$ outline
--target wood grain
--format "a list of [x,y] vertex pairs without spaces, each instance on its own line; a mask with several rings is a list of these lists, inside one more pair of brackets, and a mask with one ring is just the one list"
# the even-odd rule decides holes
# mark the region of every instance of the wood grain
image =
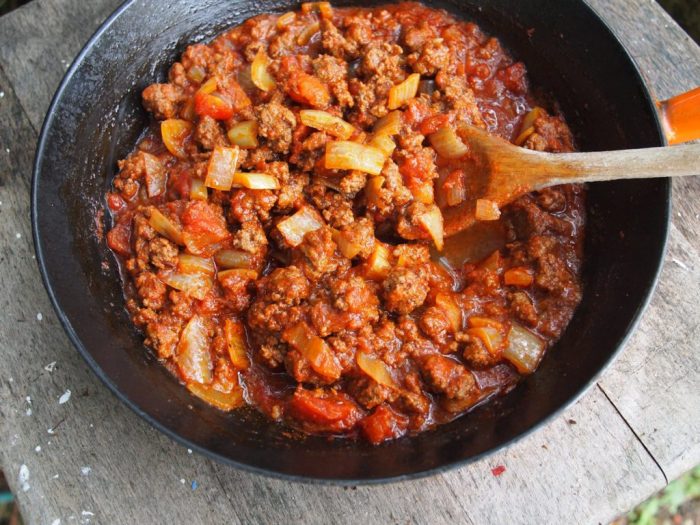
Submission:
[[[64,70],[100,21],[118,4],[118,0],[37,0],[0,20],[0,181],[0,352],[0,464],[13,486],[27,524],[82,523],[419,523],[604,523],[664,485],[664,475],[671,477],[700,461],[698,378],[698,296],[700,281],[698,274],[700,180],[690,179],[674,184],[674,220],[667,259],[657,294],[623,355],[594,389],[556,420],[501,453],[458,470],[420,481],[356,489],[295,484],[244,473],[191,454],[148,426],[116,400],[90,372],[69,343],[52,312],[32,256],[29,219],[29,182],[33,145],[46,108]],[[635,56],[657,94],[664,98],[699,83],[700,51],[654,3],[644,0],[591,0]],[[22,464],[30,471],[24,488],[17,478]],[[58,400],[69,388],[72,396],[62,405]],[[501,464],[507,469],[497,477],[491,471]],[[55,361],[53,372],[44,368]]]

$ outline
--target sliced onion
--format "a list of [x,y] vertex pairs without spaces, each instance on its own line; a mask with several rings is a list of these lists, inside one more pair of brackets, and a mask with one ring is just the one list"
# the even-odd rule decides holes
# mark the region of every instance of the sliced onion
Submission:
[[238,384],[234,385],[230,392],[222,392],[212,387],[201,385],[197,383],[190,383],[186,386],[192,394],[209,404],[223,411],[231,411],[245,404],[242,388]]
[[301,110],[299,114],[301,122],[305,125],[325,132],[342,140],[349,139],[357,130],[353,125],[340,118],[322,110]]
[[342,370],[335,356],[327,343],[321,338],[314,334],[310,327],[305,322],[301,322],[286,330],[283,334],[283,337],[286,342],[300,352],[309,363],[314,371],[327,380],[333,381],[339,378]]
[[209,160],[205,182],[205,186],[218,190],[229,191],[233,183],[233,179],[238,162],[239,150],[238,146],[228,147],[217,146],[212,153]]
[[252,256],[249,253],[242,250],[226,249],[218,252],[214,255],[214,259],[218,267],[225,269],[246,268],[252,268],[253,262]]
[[277,180],[274,176],[265,173],[241,172],[235,172],[232,181],[232,185],[241,186],[248,189],[261,190],[265,189],[270,190],[279,189],[279,184]]
[[418,217],[417,221],[428,233],[431,237],[438,251],[442,251],[444,244],[444,235],[443,216],[438,206],[432,205],[429,210]]
[[238,370],[245,370],[249,368],[250,364],[247,354],[247,347],[245,339],[245,332],[243,324],[239,321],[231,319],[226,319],[224,326],[224,333],[227,344],[228,353],[232,363]]
[[227,133],[227,137],[232,144],[244,149],[250,149],[257,148],[259,144],[257,136],[258,134],[258,125],[256,120],[249,120],[240,122],[232,126]]
[[539,364],[544,354],[546,347],[544,340],[529,330],[516,323],[513,323],[508,337],[508,346],[502,355],[511,362],[521,374],[529,374],[535,371]]
[[396,383],[391,375],[389,368],[381,359],[369,355],[363,352],[357,352],[356,359],[358,367],[372,379],[381,385],[393,388],[397,387]]
[[170,153],[179,158],[186,158],[187,154],[185,150],[185,144],[191,135],[193,130],[193,126],[191,122],[179,119],[168,119],[161,122],[161,136],[164,144]]
[[368,142],[368,145],[372,146],[377,148],[383,152],[387,158],[391,156],[396,148],[396,144],[393,139],[389,135],[385,134],[381,134],[377,135],[373,135]]
[[499,220],[501,213],[497,203],[493,201],[486,199],[477,199],[476,202],[475,218],[480,221],[490,221]]
[[445,126],[428,136],[432,146],[439,155],[446,159],[458,159],[469,153],[469,149],[450,126]]
[[317,21],[306,26],[297,37],[297,45],[302,46],[308,44],[315,34],[320,31],[320,23]]
[[184,253],[180,253],[178,256],[178,272],[186,274],[194,274],[199,273],[207,275],[214,275],[215,271],[214,263],[211,258],[206,258]]
[[373,252],[368,259],[367,262],[365,273],[368,279],[377,280],[383,280],[387,276],[391,269],[390,252],[387,246],[379,242],[375,242],[375,247]]
[[316,210],[312,207],[308,206],[304,206],[293,215],[281,221],[277,224],[277,228],[290,246],[295,247],[302,243],[305,235],[310,232],[321,228],[324,224],[323,220]]
[[387,107],[391,110],[395,110],[414,98],[417,94],[420,81],[420,75],[417,73],[413,73],[407,77],[404,81],[391,87],[389,93]]
[[379,175],[383,168],[386,158],[382,150],[375,147],[360,144],[348,141],[327,142],[325,156],[325,168],[330,169],[357,170],[374,175]]
[[293,23],[296,18],[296,14],[292,11],[289,11],[279,16],[276,22],[276,27],[281,30],[286,28]]
[[269,62],[269,58],[263,49],[259,49],[251,65],[251,79],[254,85],[261,90],[267,92],[274,88],[276,86],[276,82],[268,70]]
[[220,271],[218,272],[217,277],[220,282],[222,282],[234,276],[242,280],[256,280],[258,277],[258,273],[256,270],[244,268],[237,268]]
[[197,200],[208,201],[208,190],[203,181],[195,178],[191,180],[190,193],[190,200]]
[[381,190],[385,181],[385,177],[379,176],[371,177],[367,182],[365,186],[365,193],[368,204],[372,204],[378,206],[381,200]]
[[199,300],[203,300],[212,288],[213,284],[213,280],[211,276],[203,273],[191,273],[169,272],[161,275],[161,277],[164,283],[171,287]]
[[458,169],[450,173],[445,179],[442,184],[443,193],[445,197],[445,200],[448,206],[456,206],[466,200],[467,195],[464,178],[465,176],[463,170]]
[[392,111],[378,120],[374,127],[374,136],[383,135],[393,136],[400,133],[402,125],[402,113],[399,111]]
[[156,208],[152,208],[150,212],[149,225],[157,232],[173,242],[180,245],[184,244],[183,236],[181,228],[178,226]]
[[164,166],[161,163],[158,158],[151,154],[142,151],[144,161],[146,185],[148,195],[150,198],[158,196],[164,193],[166,188],[166,174]]
[[332,238],[341,253],[348,259],[352,259],[358,255],[362,249],[361,245],[349,239],[346,232],[334,230],[332,234]]
[[467,332],[470,336],[475,337],[481,340],[489,353],[496,356],[500,351],[503,343],[503,336],[500,330],[490,326],[483,326],[481,327],[468,328]]
[[212,361],[210,353],[210,342],[208,331],[202,318],[198,315],[194,315],[182,331],[177,348],[177,355],[175,359],[181,374],[185,381],[189,383],[192,382],[203,384],[209,384],[212,380]]

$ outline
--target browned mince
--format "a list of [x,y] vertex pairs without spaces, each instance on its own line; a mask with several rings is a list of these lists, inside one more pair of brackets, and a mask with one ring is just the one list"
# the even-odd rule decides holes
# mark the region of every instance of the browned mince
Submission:
[[[155,123],[130,156],[119,162],[119,171],[105,200],[115,223],[106,239],[125,270],[124,289],[131,318],[157,356],[194,394],[224,411],[250,404],[268,416],[307,432],[366,438],[375,443],[424,430],[457,417],[483,401],[511,390],[523,375],[534,371],[546,349],[560,337],[581,298],[580,272],[584,218],[584,188],[561,186],[526,195],[504,209],[499,220],[484,222],[448,240],[440,253],[424,220],[448,205],[447,192],[467,183],[471,154],[450,160],[438,155],[429,136],[443,129],[458,133],[463,126],[476,126],[531,149],[554,152],[573,151],[572,135],[557,109],[534,98],[525,68],[477,26],[415,2],[368,9],[307,5],[297,13],[259,15],[219,35],[211,43],[191,45],[170,69],[168,83],[150,85],[143,92],[143,102]],[[396,149],[380,158],[380,174],[326,166],[326,150],[342,138],[360,145],[370,144],[388,113],[389,92],[415,72],[420,75],[419,89],[395,110],[399,128],[383,134]],[[321,110],[350,124],[350,137],[337,129],[320,130],[303,124],[300,110]],[[274,182],[276,189],[254,189],[250,178],[229,179],[233,170],[262,175],[263,187]],[[230,181],[216,182],[217,173]]]

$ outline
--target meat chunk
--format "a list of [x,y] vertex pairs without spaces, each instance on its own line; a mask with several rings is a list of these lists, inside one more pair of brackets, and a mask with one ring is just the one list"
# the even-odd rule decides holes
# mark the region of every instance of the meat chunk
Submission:
[[150,272],[143,272],[135,277],[135,282],[139,296],[144,306],[154,310],[158,310],[163,307],[165,302],[167,289],[165,284],[154,274]]
[[243,221],[239,230],[234,234],[233,241],[234,247],[255,255],[259,255],[263,253],[266,248],[268,241],[264,231],[258,220],[253,220]]
[[359,46],[357,40],[348,40],[333,23],[332,21],[323,18],[321,21],[322,46],[325,52],[337,58],[345,60],[351,60],[359,56]]
[[366,78],[375,78],[380,77],[394,84],[402,81],[406,76],[403,66],[404,61],[401,47],[383,42],[381,43],[371,43],[364,48],[360,66],[358,72]]
[[501,360],[501,356],[500,352],[491,353],[481,339],[473,336],[465,332],[459,332],[456,336],[456,340],[464,345],[463,352],[463,357],[468,364],[475,369],[484,369],[495,365]]
[[288,306],[300,304],[303,300],[309,297],[311,289],[309,281],[297,266],[288,266],[288,267],[275,269],[272,273],[257,282],[258,299],[263,301],[276,302]]
[[158,237],[149,242],[148,248],[150,261],[151,265],[159,269],[166,269],[175,267],[179,261],[177,257],[179,251],[176,245],[170,241],[162,237]]
[[477,390],[476,382],[472,373],[459,363],[447,357],[438,354],[434,354],[427,357],[421,361],[421,370],[423,377],[432,390],[438,393],[443,394],[450,399],[464,399],[474,394]]
[[195,139],[200,146],[206,150],[212,150],[218,146],[225,146],[229,144],[225,137],[222,129],[218,122],[210,116],[205,115],[202,116],[197,124],[195,131]]
[[165,84],[152,84],[145,89],[142,94],[143,103],[146,110],[152,113],[156,119],[162,120],[176,117],[178,113],[180,104],[184,98],[184,94],[179,87],[172,84],[167,83]]
[[441,70],[448,67],[450,59],[450,51],[441,38],[430,40],[423,45],[420,52],[414,53],[408,56],[407,61],[411,66],[415,72],[425,76],[432,76],[436,74]]
[[525,292],[515,292],[510,295],[510,308],[511,312],[524,322],[532,327],[537,325],[538,318],[536,309],[532,302]]
[[312,279],[319,279],[323,274],[332,272],[336,270],[340,262],[340,258],[336,252],[336,245],[332,238],[331,229],[327,227],[323,227],[305,234],[303,241],[298,247],[298,252],[304,256],[301,261],[295,258],[299,266],[303,268],[308,277]]
[[259,126],[258,133],[267,140],[270,147],[275,151],[280,153],[284,153],[288,151],[292,141],[292,135],[297,122],[293,112],[283,105],[275,102],[271,102],[256,107],[255,111]]
[[451,326],[449,321],[443,310],[432,305],[431,307],[427,308],[421,317],[419,323],[421,330],[437,344],[445,344],[447,341],[447,337]]
[[327,188],[324,184],[315,183],[307,188],[307,193],[310,200],[321,213],[323,217],[332,227],[341,228],[350,224],[354,221],[354,214],[352,208],[352,201],[343,195]]
[[348,71],[348,66],[346,62],[338,58],[328,55],[322,54],[313,60],[313,66],[315,74],[321,81],[328,85],[338,103],[341,108],[349,108],[354,106],[354,100],[349,90],[347,81]]
[[428,290],[428,285],[425,279],[417,272],[411,268],[399,267],[392,270],[383,283],[383,289],[386,309],[401,314],[408,314],[423,304],[427,296]]
[[184,324],[181,320],[174,319],[168,316],[165,316],[151,322],[146,326],[146,343],[155,349],[157,354],[160,359],[167,359],[174,356],[180,333]]
[[358,255],[363,258],[369,257],[372,253],[375,245],[374,224],[370,219],[365,218],[361,218],[342,228],[342,235],[346,242],[359,248]]
[[537,119],[534,124],[535,132],[524,142],[524,147],[537,151],[558,152],[568,152],[574,150],[573,143],[573,137],[568,127],[561,117],[545,115]]

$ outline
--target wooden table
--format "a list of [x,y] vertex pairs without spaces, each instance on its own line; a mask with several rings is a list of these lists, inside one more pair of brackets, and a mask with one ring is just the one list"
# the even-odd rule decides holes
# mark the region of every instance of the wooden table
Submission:
[[[0,467],[7,474],[27,524],[122,523],[363,523],[604,523],[628,509],[700,461],[700,177],[675,181],[669,249],[654,298],[621,357],[575,405],[542,429],[500,453],[466,467],[424,480],[357,489],[289,483],[235,470],[191,453],[154,430],[119,402],[95,378],[64,335],[42,286],[33,254],[29,216],[29,191],[33,148],[49,101],[68,65],[95,28],[121,0],[36,0],[0,19],[0,360]],[[634,55],[654,92],[660,99],[700,84],[700,50],[653,0],[590,0]],[[498,477],[491,470],[502,464],[507,470]]]

